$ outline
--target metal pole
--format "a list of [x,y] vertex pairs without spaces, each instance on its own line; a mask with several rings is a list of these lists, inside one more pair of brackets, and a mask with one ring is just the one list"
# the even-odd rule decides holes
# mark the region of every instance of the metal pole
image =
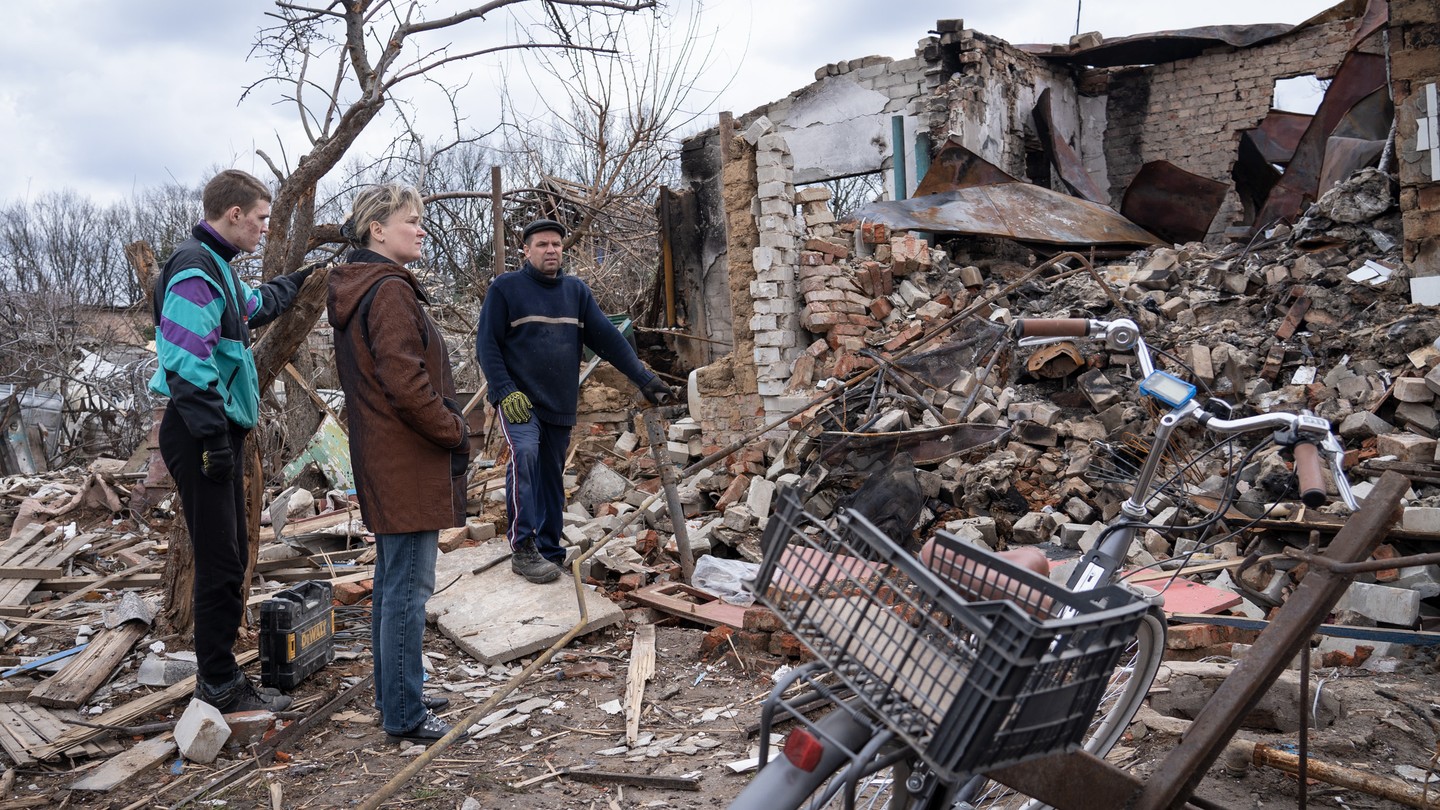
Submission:
[[904,117],[896,114],[892,119],[892,142],[893,146],[892,163],[894,178],[894,200],[906,200],[908,187],[906,171],[905,136]]
[[676,313],[676,284],[671,231],[670,192],[668,188],[662,187],[659,191],[659,214],[660,246],[663,265],[663,274],[665,305],[665,327],[670,328],[677,326]]
[[660,423],[658,408],[646,408],[643,417],[652,454],[657,465],[674,536],[679,554],[683,582],[690,584],[694,568],[694,558],[689,542],[683,507],[678,492],[675,466],[666,456],[666,437]]

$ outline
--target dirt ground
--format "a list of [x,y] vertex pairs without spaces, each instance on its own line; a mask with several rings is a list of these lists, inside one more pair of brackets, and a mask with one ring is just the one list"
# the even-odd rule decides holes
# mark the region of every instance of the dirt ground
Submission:
[[[501,707],[525,707],[529,713],[497,733],[451,746],[394,794],[387,807],[446,808],[723,808],[749,780],[725,766],[754,755],[753,726],[772,674],[788,662],[762,655],[739,660],[731,653],[707,663],[699,652],[706,628],[694,625],[657,627],[656,671],[646,690],[639,745],[626,751],[623,713],[608,714],[604,704],[624,700],[631,629],[609,629],[581,639],[537,673]],[[380,790],[421,748],[387,742],[366,689],[298,744],[286,747],[273,765],[254,770],[229,787],[198,795],[205,783],[247,758],[243,752],[227,751],[212,765],[181,763],[176,755],[108,794],[69,792],[68,785],[99,762],[76,762],[73,767],[20,772],[6,806],[169,807],[188,799],[198,806],[237,808],[352,808]],[[1311,757],[1383,776],[1420,775],[1428,766],[1436,744],[1435,661],[1424,653],[1412,660],[1380,659],[1369,666],[1397,671],[1317,670],[1313,676],[1341,707],[1335,725],[1310,733]],[[480,666],[432,631],[425,643],[432,670],[429,690],[452,698],[444,717],[455,722],[468,714],[519,669]],[[1274,770],[1252,768],[1240,775],[1227,773],[1222,763],[1211,768],[1199,794],[1226,808],[1285,808],[1298,806],[1298,781]],[[370,672],[363,626],[339,622],[340,659],[309,678],[295,692],[300,712],[312,711]],[[1138,722],[1112,758],[1143,776],[1153,773],[1174,744],[1183,721],[1154,719]],[[623,784],[593,784],[549,776],[563,768],[589,768],[600,771],[698,778],[699,791],[652,789]],[[1310,806],[1354,808],[1399,807],[1394,803],[1313,782],[1307,799]],[[1240,737],[1279,746],[1293,744],[1297,736],[1243,728]],[[184,706],[176,705],[171,713],[146,720],[174,719]],[[11,804],[24,796],[37,804]]]

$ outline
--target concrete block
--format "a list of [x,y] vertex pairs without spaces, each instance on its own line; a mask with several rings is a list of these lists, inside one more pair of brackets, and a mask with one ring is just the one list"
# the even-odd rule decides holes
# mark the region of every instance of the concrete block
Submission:
[[1077,383],[1081,390],[1096,412],[1102,412],[1120,401],[1122,397],[1120,392],[1099,369],[1093,369],[1079,376]]
[[1066,515],[1070,517],[1075,523],[1088,524],[1096,518],[1096,511],[1093,506],[1082,499],[1077,497],[1073,497],[1066,501],[1063,508]]
[[158,656],[151,653],[142,661],[137,674],[137,680],[141,685],[156,687],[168,687],[195,674],[198,669],[194,651],[181,651]]
[[635,451],[638,446],[639,438],[637,434],[629,431],[625,431],[618,437],[614,446],[615,451],[623,455],[627,455]]
[[736,531],[747,531],[754,523],[753,516],[746,505],[735,504],[724,511],[723,524],[726,528]]
[[762,137],[770,133],[775,128],[772,123],[766,116],[761,116],[752,123],[746,130],[743,135],[746,142],[753,146],[757,145]]
[[1420,595],[1414,591],[1390,586],[1358,582],[1353,582],[1333,609],[1336,613],[1353,612],[1381,624],[1404,627],[1413,627],[1419,616]]
[[1358,410],[1345,417],[1341,422],[1338,429],[1339,434],[1345,438],[1362,439],[1395,432],[1396,428],[1389,423],[1367,410]]
[[1408,531],[1422,532],[1440,534],[1440,507],[1420,507],[1410,506],[1404,508],[1399,528]]
[[1382,456],[1395,456],[1399,461],[1406,462],[1422,463],[1431,461],[1436,453],[1437,447],[1436,439],[1430,438],[1407,432],[1400,432],[1378,436],[1376,442],[1376,452]]
[[1396,407],[1395,418],[1401,425],[1414,432],[1433,437],[1440,431],[1440,418],[1431,402],[1422,403],[1402,403]]
[[219,709],[193,698],[175,727],[174,736],[180,753],[188,760],[202,764],[208,764],[214,761],[232,733]]
[[1438,365],[1427,373],[1423,379],[1428,388],[1436,395],[1440,395],[1440,365]]
[[230,736],[225,745],[231,749],[243,749],[262,740],[265,734],[275,727],[276,718],[273,712],[259,710],[226,714],[224,718],[230,730]]
[[757,476],[751,479],[746,501],[746,507],[756,521],[765,521],[769,516],[772,502],[776,489],[775,483]]
[[677,464],[683,464],[687,463],[690,457],[689,444],[686,442],[666,441],[666,451],[669,459]]
[[1435,392],[1430,389],[1423,378],[1416,377],[1402,377],[1395,380],[1392,390],[1392,397],[1404,403],[1430,403],[1435,397]]
[[584,482],[574,496],[576,501],[593,509],[597,504],[610,502],[620,499],[629,487],[629,481],[602,463],[596,463],[591,469]]
[[1059,418],[1060,408],[1052,403],[1039,401],[1031,402],[1014,402],[1009,405],[1006,412],[1007,417],[1013,422],[1032,421],[1048,427],[1054,425]]
[[1011,541],[1018,544],[1032,545],[1047,542],[1050,538],[1055,525],[1053,515],[1041,512],[1030,512],[1018,519],[1012,526]]
[[1426,566],[1412,566],[1399,569],[1399,575],[1397,579],[1389,584],[1394,587],[1401,588],[1415,592],[1423,599],[1440,596],[1440,566],[1434,565]]

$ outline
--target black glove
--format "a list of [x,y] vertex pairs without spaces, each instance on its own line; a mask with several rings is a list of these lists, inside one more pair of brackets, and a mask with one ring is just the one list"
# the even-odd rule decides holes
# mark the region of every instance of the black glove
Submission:
[[204,475],[214,481],[221,483],[231,481],[234,471],[234,456],[228,435],[222,434],[206,438],[203,442],[203,447],[201,456],[202,470]]
[[666,404],[675,398],[674,391],[657,376],[655,376],[641,388],[642,395],[653,405],[657,406]]
[[294,282],[297,291],[303,286],[305,282],[315,269],[317,265],[312,263],[304,266],[288,276]]
[[462,407],[453,399],[442,397],[444,406],[462,419],[462,437],[459,444],[451,450],[451,477],[464,476],[468,470],[470,458],[469,425],[464,415]]

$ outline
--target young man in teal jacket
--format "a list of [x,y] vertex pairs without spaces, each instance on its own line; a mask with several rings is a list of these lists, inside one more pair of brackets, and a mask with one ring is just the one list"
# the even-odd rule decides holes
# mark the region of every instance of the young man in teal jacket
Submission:
[[236,664],[233,648],[244,611],[244,577],[248,556],[242,458],[245,438],[258,419],[259,397],[257,373],[250,345],[250,328],[267,323],[290,307],[310,270],[306,268],[253,289],[240,280],[228,262],[238,255],[255,251],[267,229],[272,197],[263,183],[245,172],[229,169],[212,178],[202,193],[204,217],[170,257],[156,282],[154,313],[159,367],[150,383],[151,391],[170,398],[159,432],[160,451],[177,487],[192,546],[194,563],[193,619],[198,672],[196,696],[224,712],[287,709],[291,698],[257,690]]
[[528,225],[523,232],[524,263],[518,271],[499,275],[488,289],[480,314],[476,343],[476,356],[488,383],[488,400],[496,407],[511,456],[506,475],[506,499],[513,572],[537,584],[558,579],[566,554],[560,542],[564,511],[563,468],[571,430],[576,420],[582,350],[587,347],[625,374],[653,405],[670,399],[671,389],[644,367],[625,338],[600,310],[586,283],[562,272],[564,226],[543,218]]

